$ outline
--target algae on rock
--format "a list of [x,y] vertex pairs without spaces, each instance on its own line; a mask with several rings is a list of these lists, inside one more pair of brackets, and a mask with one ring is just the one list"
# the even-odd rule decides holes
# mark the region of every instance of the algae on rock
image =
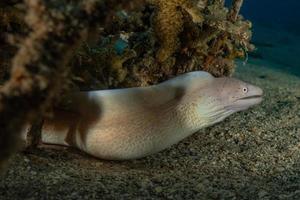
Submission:
[[235,66],[234,59],[245,57],[248,51],[252,51],[255,47],[250,43],[251,37],[251,23],[238,14],[243,1],[239,0],[234,0],[231,8],[226,8],[223,0],[146,0],[143,5],[134,1],[137,5],[134,10],[134,4],[131,4],[131,9],[127,9],[126,6],[121,7],[101,27],[95,43],[85,45],[78,53],[72,65],[76,81],[80,87],[87,89],[104,88],[118,88],[151,85],[168,79],[182,73],[197,70],[205,70],[216,76],[229,76],[233,74]]
[[[104,1],[103,9],[107,9],[105,18],[98,22],[89,40],[85,41],[70,63],[75,85],[82,89],[97,89],[140,86],[151,85],[165,80],[182,73],[195,70],[205,70],[216,76],[230,76],[234,71],[234,58],[243,57],[254,48],[250,43],[251,35],[251,23],[238,14],[243,0],[234,0],[231,8],[226,8],[223,0],[134,0],[130,1],[120,0],[113,1]],[[12,8],[4,7],[0,12],[4,17],[0,23],[1,27],[21,24],[19,14],[26,11],[11,12]],[[6,77],[10,57],[7,56],[0,61],[0,76],[1,82]],[[3,55],[12,55],[14,47],[0,45]],[[23,31],[19,26],[13,30],[18,34]],[[14,19],[11,24],[8,15]],[[0,40],[4,41],[3,32]],[[6,51],[8,47],[12,48]]]

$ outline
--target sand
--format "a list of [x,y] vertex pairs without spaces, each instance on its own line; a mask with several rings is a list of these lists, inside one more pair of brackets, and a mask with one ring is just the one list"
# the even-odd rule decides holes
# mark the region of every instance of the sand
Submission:
[[122,162],[117,162],[98,160],[73,149],[55,149],[43,148],[16,155],[6,176],[0,180],[0,199],[157,199],[300,199],[300,78],[286,73],[269,68],[267,62],[261,67],[250,63],[245,66],[240,65],[235,76],[241,79],[262,87],[265,93],[264,101],[261,105],[247,111],[235,114],[215,126],[202,130],[169,149],[157,154],[138,160]]

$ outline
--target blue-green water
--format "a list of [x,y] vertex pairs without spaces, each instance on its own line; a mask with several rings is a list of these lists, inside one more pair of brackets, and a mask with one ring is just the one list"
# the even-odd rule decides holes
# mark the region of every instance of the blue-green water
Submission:
[[[257,49],[254,53],[250,54],[250,62],[260,63],[261,60],[270,62],[269,67],[275,67],[298,76],[300,76],[300,33],[300,0],[286,0],[282,1],[266,0],[245,0],[241,11],[242,15],[253,23],[253,37],[252,41],[255,45]],[[227,5],[230,7],[231,1],[226,1]]]

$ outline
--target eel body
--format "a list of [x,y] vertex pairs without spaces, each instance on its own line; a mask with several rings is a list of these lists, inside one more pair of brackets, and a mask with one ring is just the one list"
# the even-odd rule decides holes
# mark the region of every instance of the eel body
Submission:
[[53,118],[45,120],[42,132],[42,143],[71,146],[75,147],[87,153],[102,159],[116,160],[137,159],[158,152],[182,140],[200,129],[214,124],[221,121],[231,114],[248,108],[261,102],[262,98],[262,90],[257,87],[232,78],[216,78],[205,72],[200,71],[196,72],[190,72],[154,86],[134,88],[81,92],[75,93],[71,95],[70,110],[66,111],[60,110],[56,110]]

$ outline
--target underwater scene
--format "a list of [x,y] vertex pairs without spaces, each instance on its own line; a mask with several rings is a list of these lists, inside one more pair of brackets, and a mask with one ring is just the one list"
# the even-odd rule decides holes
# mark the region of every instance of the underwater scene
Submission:
[[10,0],[0,2],[0,200],[35,199],[199,199],[207,200],[214,199],[276,199],[281,200],[300,199],[300,0],[275,1],[269,0],[53,0]]

